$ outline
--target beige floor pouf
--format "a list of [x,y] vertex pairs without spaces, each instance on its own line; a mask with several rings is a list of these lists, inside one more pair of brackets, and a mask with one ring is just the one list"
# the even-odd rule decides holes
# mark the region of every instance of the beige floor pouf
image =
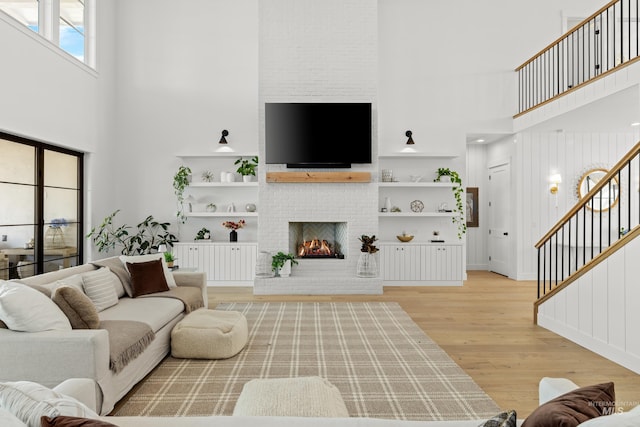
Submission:
[[241,351],[247,343],[248,333],[247,321],[243,314],[235,311],[211,310],[202,308],[190,313],[175,326],[171,333],[171,342],[172,356],[176,358],[215,359],[223,359],[232,357]]
[[258,379],[247,382],[244,386],[233,411],[233,416],[287,416],[310,417],[350,417],[339,390],[326,380],[319,377],[299,377],[297,378]]

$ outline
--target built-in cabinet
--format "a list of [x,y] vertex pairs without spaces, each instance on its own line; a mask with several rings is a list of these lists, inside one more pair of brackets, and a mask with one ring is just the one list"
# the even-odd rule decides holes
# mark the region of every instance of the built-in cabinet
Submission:
[[392,242],[383,242],[380,246],[380,268],[385,285],[461,285],[463,279],[462,244],[406,243],[396,244]]
[[257,243],[221,242],[180,242],[174,244],[173,251],[177,259],[176,264],[183,269],[193,269],[207,273],[208,286],[221,285],[251,285],[255,275],[255,269],[257,254]]

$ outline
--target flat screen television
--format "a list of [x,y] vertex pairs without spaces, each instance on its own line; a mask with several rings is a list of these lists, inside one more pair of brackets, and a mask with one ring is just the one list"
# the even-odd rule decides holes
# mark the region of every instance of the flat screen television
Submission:
[[349,167],[355,163],[371,163],[372,151],[372,126],[371,103],[265,103],[265,124],[266,164],[284,164],[292,168],[332,168]]

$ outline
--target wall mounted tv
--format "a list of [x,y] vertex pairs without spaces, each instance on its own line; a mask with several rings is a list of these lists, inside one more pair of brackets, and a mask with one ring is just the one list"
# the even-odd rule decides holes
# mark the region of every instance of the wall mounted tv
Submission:
[[265,103],[265,126],[266,164],[285,164],[291,168],[343,168],[355,163],[371,163],[372,151],[372,126],[371,103]]

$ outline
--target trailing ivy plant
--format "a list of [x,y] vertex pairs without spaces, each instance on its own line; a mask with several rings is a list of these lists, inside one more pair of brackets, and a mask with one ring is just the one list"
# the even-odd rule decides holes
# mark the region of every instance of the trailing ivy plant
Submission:
[[464,214],[462,198],[464,191],[462,185],[462,181],[458,173],[447,168],[438,168],[437,173],[437,177],[433,181],[441,181],[441,177],[445,176],[449,177],[450,181],[455,184],[452,188],[456,202],[456,207],[453,212],[458,214],[452,217],[452,222],[457,225],[458,229],[457,237],[461,240],[467,229],[466,221]]
[[183,224],[186,222],[186,216],[184,213],[184,199],[183,194],[186,187],[189,186],[190,181],[190,177],[192,173],[190,168],[186,166],[180,166],[177,172],[174,176],[173,185],[175,194],[177,198],[177,217],[179,222]]
[[135,229],[125,224],[116,227],[113,220],[119,211],[118,209],[110,215],[104,218],[100,226],[92,228],[86,237],[91,238],[99,252],[107,252],[118,247],[123,255],[140,255],[152,253],[152,251],[157,251],[158,247],[163,244],[171,247],[177,240],[175,235],[168,231],[170,223],[157,221],[150,215],[137,225]]

